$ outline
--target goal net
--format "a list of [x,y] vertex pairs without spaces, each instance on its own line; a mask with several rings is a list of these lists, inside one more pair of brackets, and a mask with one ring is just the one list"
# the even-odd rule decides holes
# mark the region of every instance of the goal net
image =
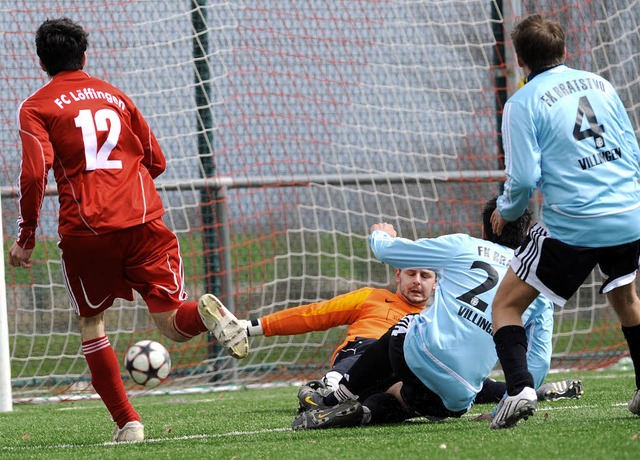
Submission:
[[[219,2],[214,0],[170,1],[46,0],[15,6],[14,1],[0,0],[4,46],[0,51],[2,90],[0,141],[2,203],[5,252],[15,239],[20,148],[15,115],[19,103],[46,82],[34,49],[34,31],[45,18],[67,16],[82,23],[91,35],[86,72],[117,85],[132,97],[155,131],[169,162],[166,173],[156,181],[167,210],[166,221],[179,237],[190,299],[213,291],[241,318],[257,318],[281,309],[326,299],[364,286],[387,287],[394,279],[392,270],[374,259],[366,243],[371,224],[389,221],[407,238],[432,237],[457,231],[481,236],[480,210],[484,200],[499,193],[503,178],[500,130],[502,104],[517,88],[521,76],[507,35],[515,18],[534,11],[555,15],[568,33],[569,65],[594,71],[613,81],[627,107],[634,126],[640,126],[640,1],[558,0],[511,2],[480,0],[363,1],[301,0]],[[57,196],[53,186],[45,200],[31,269],[6,268],[8,342],[13,396],[18,402],[53,395],[63,398],[92,391],[76,324],[63,283],[57,245]],[[132,302],[117,302],[106,314],[107,333],[121,361],[129,345],[144,338],[159,340],[170,350],[174,367],[167,388],[231,384],[250,384],[319,377],[326,371],[333,348],[344,338],[344,327],[296,336],[251,338],[251,352],[245,360],[233,360],[206,334],[182,345],[169,342],[157,333],[139,296]],[[617,318],[599,291],[599,279],[593,274],[565,307],[556,312],[553,367],[604,367],[624,357],[626,348]]]

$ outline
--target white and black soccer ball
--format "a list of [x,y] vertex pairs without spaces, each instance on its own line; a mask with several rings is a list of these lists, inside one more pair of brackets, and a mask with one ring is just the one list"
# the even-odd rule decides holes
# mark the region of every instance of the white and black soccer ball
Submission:
[[150,340],[143,340],[136,343],[129,348],[125,356],[124,366],[132,380],[138,384],[151,388],[156,387],[168,377],[171,369],[171,360],[170,355],[166,348],[158,342]]

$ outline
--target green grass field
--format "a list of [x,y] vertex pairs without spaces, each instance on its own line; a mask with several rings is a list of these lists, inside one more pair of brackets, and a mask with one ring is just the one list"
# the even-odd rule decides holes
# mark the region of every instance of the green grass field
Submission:
[[476,405],[465,417],[435,423],[419,420],[391,426],[375,426],[308,431],[291,431],[290,425],[296,413],[297,387],[290,385],[266,389],[242,389],[235,391],[204,391],[200,393],[133,397],[133,402],[144,419],[147,441],[136,444],[115,444],[110,442],[112,425],[103,404],[97,400],[33,405],[17,404],[12,412],[0,413],[0,459],[245,459],[416,459],[439,458],[464,459],[640,459],[640,418],[631,414],[626,407],[634,389],[633,375],[630,371],[580,372],[549,375],[548,381],[577,377],[583,379],[585,394],[580,400],[541,402],[534,417],[510,430],[490,430],[488,421],[475,420],[480,414],[493,410],[491,405]]

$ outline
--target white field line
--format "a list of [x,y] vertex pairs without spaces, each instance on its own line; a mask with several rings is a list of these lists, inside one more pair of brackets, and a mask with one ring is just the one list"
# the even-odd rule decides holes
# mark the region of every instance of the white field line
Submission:
[[[247,431],[235,431],[226,433],[191,435],[187,436],[160,438],[151,438],[141,442],[143,443],[150,443],[167,442],[200,439],[210,439],[239,436],[243,436],[288,431],[292,429],[288,427],[286,428],[278,428],[261,430]],[[90,447],[95,447],[119,445],[127,445],[130,443],[103,442],[105,443],[81,444],[69,444],[47,445],[21,446],[0,446],[0,452],[24,452],[49,449],[76,449]]]
[[[234,431],[226,433],[192,435],[179,437],[153,438],[145,440],[146,443],[151,443],[177,441],[196,439],[213,439],[218,438],[282,432],[291,430],[291,428],[287,427],[252,431]],[[80,448],[118,445],[121,443],[109,442],[104,443],[86,444],[70,444],[48,445],[22,446],[0,446],[0,452],[24,452],[42,450],[54,448],[57,449],[76,449]],[[214,388],[201,388],[196,390],[171,392],[168,394],[174,394],[178,397],[182,394],[188,394],[199,393],[203,394],[220,391],[233,391],[248,387],[233,385],[229,386]],[[573,410],[593,408],[598,406],[589,405],[552,407],[546,407],[546,403],[539,411]],[[273,387],[292,386],[297,388],[303,382],[286,383],[261,385],[257,385],[249,388],[257,389],[268,387]],[[620,374],[616,375],[599,374],[592,372],[589,377],[602,379],[619,378]],[[81,410],[91,407],[62,407],[58,410]],[[627,406],[627,402],[610,404],[613,407]],[[202,402],[215,402],[216,398],[203,398]],[[463,417],[470,417],[474,418],[481,414],[465,414]],[[628,372],[631,378],[634,372]],[[549,378],[546,380],[553,380],[553,378]],[[582,372],[576,372],[577,375]]]

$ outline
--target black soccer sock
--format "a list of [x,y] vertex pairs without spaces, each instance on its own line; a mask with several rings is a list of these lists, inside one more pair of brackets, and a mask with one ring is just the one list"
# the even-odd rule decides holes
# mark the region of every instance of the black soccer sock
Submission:
[[521,392],[525,387],[534,388],[534,380],[527,367],[527,339],[524,327],[513,325],[509,325],[501,328],[494,333],[494,342],[496,346],[496,351],[505,377],[508,395],[514,396]]
[[399,423],[409,418],[416,416],[417,415],[407,411],[397,399],[395,396],[389,393],[376,393],[367,398],[362,405],[369,409],[371,414],[368,424],[382,424]]
[[631,359],[634,365],[636,384],[636,389],[640,389],[640,324],[635,326],[628,327],[622,326],[621,328],[628,344]]
[[474,400],[474,404],[481,404],[498,403],[502,398],[506,391],[506,382],[498,381],[488,378],[484,380],[482,389],[476,396]]

